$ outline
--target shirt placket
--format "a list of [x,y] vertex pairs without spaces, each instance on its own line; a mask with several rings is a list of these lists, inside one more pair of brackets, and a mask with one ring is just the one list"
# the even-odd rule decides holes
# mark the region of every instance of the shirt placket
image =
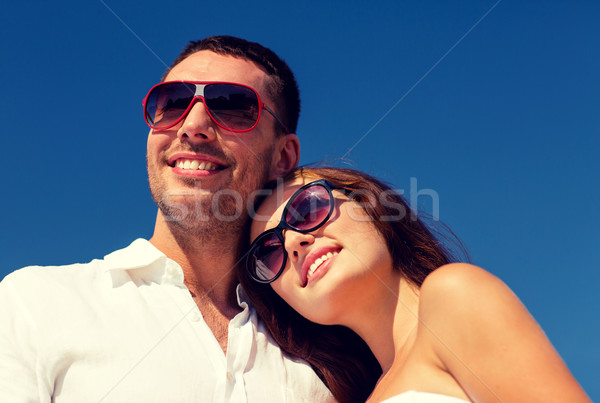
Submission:
[[[204,320],[203,316],[183,282],[183,274],[180,267],[174,261],[168,261],[165,276],[162,281],[170,282],[178,288],[172,295],[174,301],[184,316],[183,320],[187,321],[193,332],[195,333],[198,343],[193,349],[200,349],[204,352],[198,358],[208,358],[215,371],[213,374],[215,381],[212,399],[213,403],[222,403],[224,394],[226,396],[229,383],[227,372],[226,358],[218,342],[210,329]],[[202,396],[203,401],[208,401],[208,396]]]
[[231,320],[228,329],[228,346],[226,358],[226,374],[225,401],[230,402],[248,403],[246,386],[244,380],[244,374],[250,358],[251,348],[253,344],[253,335],[251,323],[248,321],[249,313],[247,306],[244,310]]

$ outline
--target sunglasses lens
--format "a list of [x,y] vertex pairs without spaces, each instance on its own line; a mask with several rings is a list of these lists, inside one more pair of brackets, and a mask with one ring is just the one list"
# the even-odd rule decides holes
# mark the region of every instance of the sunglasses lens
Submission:
[[276,277],[284,263],[284,246],[282,242],[275,232],[269,232],[260,237],[254,244],[254,246],[250,253],[248,266],[252,276],[257,279],[263,281],[269,281]]
[[327,218],[332,208],[331,198],[327,188],[320,184],[316,184],[305,189],[293,199],[288,208],[285,219],[286,223],[295,230],[305,231],[309,231],[322,224]]
[[154,128],[162,128],[167,127],[175,123],[178,119],[182,117],[194,97],[196,87],[194,84],[182,83],[170,83],[162,84],[154,88],[148,96],[146,103],[145,111],[146,119],[150,126]]
[[251,89],[240,85],[217,83],[207,85],[204,90],[204,97],[206,106],[217,123],[229,129],[236,130],[248,130],[254,127],[258,120],[260,111],[258,98],[256,93]]

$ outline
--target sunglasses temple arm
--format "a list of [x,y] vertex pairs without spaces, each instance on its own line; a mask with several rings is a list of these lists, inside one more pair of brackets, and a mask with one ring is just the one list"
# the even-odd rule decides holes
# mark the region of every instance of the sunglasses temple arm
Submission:
[[264,109],[268,111],[279,123],[283,128],[285,130],[285,134],[290,134],[290,132],[286,126],[276,114],[266,105],[264,105]]

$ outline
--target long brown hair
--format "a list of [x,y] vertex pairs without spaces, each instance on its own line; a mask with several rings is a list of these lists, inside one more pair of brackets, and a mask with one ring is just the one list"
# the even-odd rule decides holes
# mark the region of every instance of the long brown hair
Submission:
[[[324,326],[309,321],[299,314],[274,292],[270,285],[260,284],[250,279],[245,267],[240,271],[240,282],[272,336],[285,352],[308,362],[329,388],[338,402],[365,402],[382,373],[381,367],[364,341],[351,330],[343,326]],[[348,191],[351,199],[359,203],[375,227],[384,238],[395,268],[411,283],[419,288],[427,275],[437,268],[455,260],[450,252],[413,210],[402,196],[374,177],[355,170],[338,168],[301,168],[285,177],[285,182],[300,177],[323,178]]]

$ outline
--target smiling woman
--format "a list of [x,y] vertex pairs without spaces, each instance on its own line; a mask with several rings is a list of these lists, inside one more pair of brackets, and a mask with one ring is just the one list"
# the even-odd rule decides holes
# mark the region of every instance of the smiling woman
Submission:
[[485,270],[466,263],[450,263],[457,260],[399,194],[369,175],[346,169],[313,168],[300,170],[287,177],[281,190],[263,200],[251,229],[252,244],[247,254],[246,267],[240,274],[242,283],[272,335],[285,351],[310,362],[340,402],[423,401],[531,401],[589,401],[536,322],[506,285]]
[[[346,220],[343,231],[356,235],[355,244],[366,242],[365,247],[373,247],[380,251],[391,251],[391,264],[407,268],[401,272],[419,286],[428,273],[436,268],[453,260],[451,255],[420,220],[408,220],[406,216],[410,210],[403,198],[372,177],[349,170],[320,168],[315,170],[304,168],[287,177],[284,192],[284,201],[303,185],[323,178],[337,190],[327,189],[333,197],[323,204],[313,199],[303,203],[291,203],[287,209],[301,215],[307,206],[326,205],[332,220],[337,221],[342,204],[346,204],[345,211],[356,219],[362,217],[362,221]],[[309,321],[296,311],[267,284],[261,284],[254,281],[256,269],[240,272],[241,282],[276,341],[289,353],[300,357],[309,362],[323,378],[339,401],[363,401],[369,396],[382,372],[381,366],[362,339],[353,331],[343,326],[325,326]],[[267,222],[255,221],[252,227],[252,239],[256,238],[250,256],[261,253],[259,241],[265,239],[265,235],[257,236],[268,224],[281,221],[283,207],[274,197],[265,199],[256,216],[276,218]],[[318,303],[312,304],[309,298],[296,308],[312,317],[322,312],[325,307]],[[360,263],[350,246],[337,252],[336,260],[345,259],[360,269]],[[280,266],[270,268],[272,278],[283,271],[287,258],[282,257],[278,262]],[[361,290],[350,299],[364,301],[366,296]],[[313,195],[321,193],[313,186],[308,189]],[[317,263],[322,254],[318,251],[315,259],[310,265]],[[386,196],[383,203],[377,202],[380,194]],[[283,256],[289,256],[285,249],[281,248],[279,253]],[[318,212],[308,217],[319,221]],[[348,311],[344,306],[349,300],[336,306]],[[300,286],[307,279],[299,278]],[[286,237],[295,232],[287,230]],[[350,196],[353,204],[346,203]],[[277,243],[270,243],[271,250]],[[379,231],[374,231],[375,226],[380,227]],[[336,200],[330,207],[328,202]],[[311,310],[302,308],[306,304]],[[309,227],[307,232],[316,229]],[[368,245],[370,239],[375,242]],[[270,279],[262,277],[268,283]]]

